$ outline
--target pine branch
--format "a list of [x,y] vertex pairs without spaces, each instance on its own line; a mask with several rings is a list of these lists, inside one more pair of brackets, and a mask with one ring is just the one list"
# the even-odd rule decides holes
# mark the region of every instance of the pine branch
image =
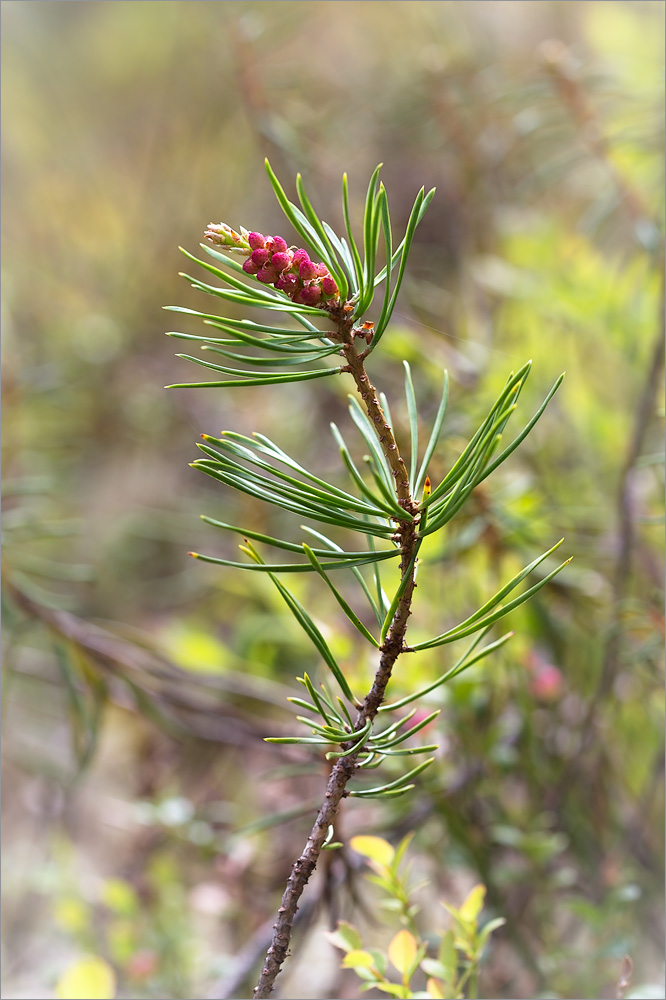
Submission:
[[[496,453],[532,363],[511,374],[494,405],[442,481],[431,485],[426,469],[438,442],[447,403],[449,379],[445,376],[441,400],[425,452],[419,465],[419,417],[409,365],[405,364],[405,389],[409,416],[411,452],[408,471],[395,439],[387,404],[370,382],[364,363],[384,334],[395,304],[415,231],[435,192],[419,191],[402,240],[394,251],[387,195],[375,169],[368,186],[363,221],[363,262],[351,229],[345,179],[343,183],[343,205],[348,242],[316,215],[299,175],[296,186],[301,208],[290,201],[267,162],[267,172],[281,208],[301,239],[321,260],[313,261],[304,247],[290,248],[284,238],[212,223],[204,234],[211,243],[245,259],[242,264],[209,246],[201,245],[225,270],[186,254],[223,282],[222,288],[190,279],[195,288],[233,303],[288,315],[302,330],[168,307],[203,318],[205,325],[223,331],[223,338],[170,331],[170,336],[201,341],[202,350],[219,354],[238,364],[233,368],[189,355],[179,356],[227,377],[221,381],[175,385],[223,387],[278,384],[350,373],[362,402],[350,395],[350,416],[368,449],[366,478],[357,468],[337,426],[331,427],[357,494],[352,495],[307,470],[266,436],[223,432],[218,438],[205,434],[199,447],[205,457],[191,464],[228,487],[298,515],[362,535],[368,550],[345,550],[317,530],[301,526],[326,546],[317,550],[210,518],[204,520],[226,531],[243,533],[245,563],[191,552],[205,561],[267,574],[326,665],[345,698],[336,702],[323,685],[318,694],[306,673],[301,679],[311,700],[289,699],[312,715],[296,717],[315,735],[304,737],[271,737],[268,742],[304,744],[324,749],[332,765],[321,806],[303,852],[295,862],[285,888],[262,973],[254,993],[256,1000],[269,996],[288,951],[299,900],[326,844],[342,801],[347,796],[373,797],[401,795],[415,786],[407,783],[433,762],[432,756],[395,780],[371,788],[347,789],[357,770],[393,756],[428,753],[436,747],[395,748],[432,720],[431,716],[395,736],[414,711],[375,734],[372,725],[379,712],[394,711],[449,680],[503,644],[511,633],[473,652],[492,625],[528,599],[564,568],[566,562],[546,572],[538,582],[506,603],[503,599],[558,547],[559,543],[534,560],[464,621],[411,648],[404,644],[414,591],[418,552],[423,539],[451,521],[478,485],[511,455],[537,422],[560,383],[559,378],[541,406],[510,444]],[[380,654],[372,686],[361,702],[314,620],[279,578],[282,573],[309,573],[322,577],[351,623]],[[399,655],[452,642],[479,632],[468,651],[428,688],[386,706],[382,702]],[[375,613],[381,634],[376,639],[328,577],[328,570],[352,571]],[[391,599],[383,592],[378,563],[400,556],[400,581]],[[268,563],[249,539],[306,557],[304,562]],[[382,308],[376,323],[363,320],[373,302],[377,284],[385,283]],[[376,600],[358,567],[373,564]],[[381,233],[384,237],[385,267],[376,274],[376,256]],[[345,363],[333,368],[326,361],[335,352]]]

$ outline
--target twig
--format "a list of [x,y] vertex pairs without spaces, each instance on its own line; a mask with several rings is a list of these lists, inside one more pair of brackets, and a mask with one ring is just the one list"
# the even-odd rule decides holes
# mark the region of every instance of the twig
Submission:
[[[208,1000],[229,1000],[236,997],[264,953],[271,943],[273,932],[272,920],[268,920],[258,928],[254,935],[233,960],[232,969],[218,979],[208,994]],[[307,922],[319,905],[321,900],[319,896],[308,899],[304,902],[295,918],[294,923],[299,925]]]
[[[355,772],[359,752],[338,759],[331,771],[322,804],[303,853],[294,864],[284,892],[273,929],[271,944],[254,995],[255,1000],[269,997],[274,987],[275,980],[288,953],[291,931],[301,895],[316,866],[329,826],[333,823],[343,797],[347,795],[346,787]],[[400,521],[396,530],[401,546],[401,574],[409,573],[409,578],[383,645],[378,668],[372,685],[355,720],[355,731],[360,730],[367,721],[374,719],[381,704],[395,663],[403,648],[415,582],[415,556],[418,549],[418,541],[414,522]],[[411,514],[417,514],[418,507],[411,497],[409,479],[392,430],[386,419],[364,367],[363,359],[356,351],[351,324],[341,316],[338,322],[338,338],[344,344],[343,351],[349,371],[363,400],[369,417],[376,429],[381,446],[395,478],[396,495],[401,506]]]
[[620,976],[617,984],[616,993],[616,1000],[624,1000],[625,993],[630,984],[631,975],[633,971],[633,961],[629,955],[625,955],[622,960]]

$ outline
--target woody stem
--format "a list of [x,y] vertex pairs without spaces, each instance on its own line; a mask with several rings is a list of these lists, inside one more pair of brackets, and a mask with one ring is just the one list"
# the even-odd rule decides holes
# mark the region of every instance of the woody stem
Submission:
[[[254,995],[255,1000],[269,997],[280,969],[287,955],[293,922],[303,890],[315,868],[330,826],[335,818],[343,798],[348,796],[347,786],[357,767],[360,750],[347,757],[339,758],[331,769],[322,804],[303,852],[295,862],[285,888],[274,926],[272,939]],[[374,719],[384,698],[394,665],[403,648],[415,583],[415,558],[419,542],[414,521],[400,520],[396,530],[401,546],[401,575],[408,573],[409,577],[380,651],[380,659],[374,679],[355,720],[355,731],[360,730],[368,720]],[[376,429],[381,447],[395,479],[395,490],[399,505],[414,516],[419,509],[411,496],[409,478],[392,431],[365,370],[362,356],[356,350],[352,326],[341,319],[337,332],[347,364],[344,370],[350,372],[364,403],[367,414]]]

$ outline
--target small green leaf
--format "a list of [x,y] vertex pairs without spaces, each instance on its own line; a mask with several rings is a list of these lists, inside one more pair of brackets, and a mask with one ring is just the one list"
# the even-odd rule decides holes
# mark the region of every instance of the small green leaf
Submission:
[[342,967],[356,969],[362,968],[369,969],[373,967],[374,963],[373,956],[368,952],[363,950],[356,949],[346,953],[342,963]]
[[445,970],[443,978],[445,982],[454,982],[456,977],[458,962],[458,958],[455,946],[455,935],[453,930],[448,930],[442,936],[438,954],[439,960]]
[[389,994],[398,998],[403,998],[411,994],[406,994],[404,986],[392,983],[386,980],[382,980],[381,982],[377,982],[373,984],[373,988]]
[[377,870],[382,871],[390,867],[395,854],[394,848],[384,839],[373,835],[358,835],[351,838],[348,845],[357,853],[368,859]]
[[393,965],[401,975],[405,975],[410,968],[417,954],[417,943],[413,935],[408,930],[404,929],[397,933],[391,941],[388,947],[388,955],[389,959]]
[[346,921],[339,921],[337,928],[334,932],[325,932],[324,935],[333,946],[348,953],[354,950],[361,950],[363,945],[361,936],[356,928]]
[[460,918],[475,925],[483,907],[486,893],[486,887],[481,884],[477,884],[469,893],[459,910]]
[[441,962],[435,959],[424,958],[421,963],[421,969],[429,976],[436,977],[444,981],[447,981],[447,969]]
[[489,937],[493,932],[506,924],[506,919],[499,917],[500,918],[495,918],[483,926],[479,932],[478,938],[479,942],[479,950],[481,951],[484,947]]

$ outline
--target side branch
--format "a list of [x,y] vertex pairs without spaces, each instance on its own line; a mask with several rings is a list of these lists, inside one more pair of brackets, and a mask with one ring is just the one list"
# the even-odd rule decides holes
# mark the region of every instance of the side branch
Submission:
[[[254,991],[255,1000],[269,997],[280,969],[288,953],[292,927],[302,893],[315,868],[330,826],[334,821],[342,799],[347,795],[346,786],[356,770],[359,751],[347,757],[338,759],[331,770],[322,804],[304,850],[293,866],[279,907],[272,940],[258,984]],[[403,648],[415,583],[413,561],[419,544],[414,523],[402,521],[396,529],[401,542],[401,572],[410,576],[382,647],[379,665],[371,687],[355,720],[355,731],[361,729],[368,720],[374,719],[384,698],[394,665]],[[345,342],[343,352],[350,372],[363,399],[368,415],[376,428],[379,440],[395,479],[397,497],[401,505],[412,514],[417,514],[418,507],[411,497],[409,480],[404,461],[401,457],[391,428],[378,401],[375,388],[370,384],[361,356],[357,354],[351,333],[341,329],[340,333]]]

